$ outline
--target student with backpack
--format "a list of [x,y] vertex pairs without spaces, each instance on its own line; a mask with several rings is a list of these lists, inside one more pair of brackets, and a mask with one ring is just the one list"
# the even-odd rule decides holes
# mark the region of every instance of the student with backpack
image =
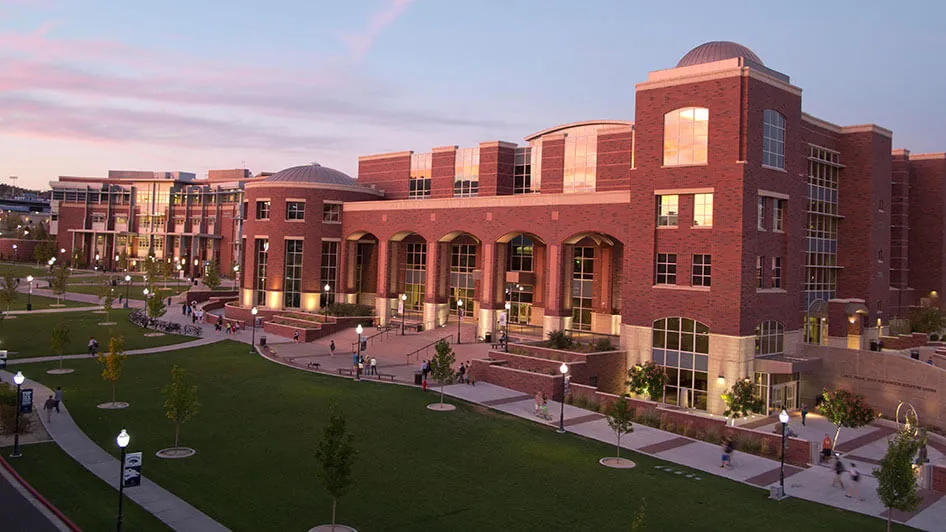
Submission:
[[845,470],[843,464],[838,456],[836,456],[834,465],[835,477],[832,483],[832,488],[836,485],[842,489],[845,489],[842,481],[842,475]]
[[89,353],[92,358],[96,357],[98,349],[98,343],[94,337],[90,337],[88,344]]
[[853,462],[850,464],[850,468],[849,472],[851,483],[850,483],[848,492],[845,496],[849,498],[856,497],[860,498],[858,486],[859,486],[859,479],[860,475],[858,470]]

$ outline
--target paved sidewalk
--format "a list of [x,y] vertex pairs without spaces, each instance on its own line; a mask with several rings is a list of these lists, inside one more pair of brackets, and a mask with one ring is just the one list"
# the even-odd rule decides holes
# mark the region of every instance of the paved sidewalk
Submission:
[[[207,345],[218,342],[225,338],[220,338],[212,337],[210,338],[199,338],[191,341],[175,344],[130,350],[126,351],[124,355],[139,355],[173,351]],[[60,357],[56,355],[51,356],[31,357],[26,358],[10,359],[7,362],[8,366],[23,364],[50,362],[58,361]],[[67,360],[86,359],[91,358],[87,352],[82,354],[63,355],[62,359]]]
[[[63,450],[84,467],[116,489],[121,468],[118,460],[97,445],[79,428],[71,417],[66,406],[67,401],[63,401],[60,414],[52,416],[52,422],[46,422],[45,416],[39,416],[49,434]],[[142,476],[141,486],[124,490],[126,496],[140,505],[174,530],[187,532],[224,531],[228,529],[168,491]],[[33,388],[38,405],[44,398],[54,394],[51,390],[38,382],[28,379],[24,385]],[[6,380],[12,379],[12,374],[0,370],[0,374]],[[129,530],[134,530],[133,524],[127,523]],[[130,448],[134,452],[134,439]],[[145,459],[158,460],[152,457]]]

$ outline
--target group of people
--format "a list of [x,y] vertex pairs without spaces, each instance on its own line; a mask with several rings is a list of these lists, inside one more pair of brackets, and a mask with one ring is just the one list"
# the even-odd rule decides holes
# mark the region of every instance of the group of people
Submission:
[[[372,356],[368,356],[365,352],[358,353],[352,352],[353,364],[356,368],[357,374],[374,375],[378,375],[377,368],[377,359]],[[334,340],[330,347],[332,354],[334,353]]]
[[540,391],[536,391],[535,396],[534,411],[534,415],[547,420],[552,418],[548,410],[548,399],[546,394]]
[[[205,311],[198,309],[196,301],[194,301],[189,304],[185,301],[182,305],[182,313],[186,316],[190,316],[191,318],[192,324],[203,323],[205,316]],[[168,299],[168,305],[172,304],[170,296]]]
[[846,489],[841,476],[848,471],[850,481],[845,496],[849,498],[857,497],[860,498],[858,488],[860,475],[855,463],[850,462],[850,469],[846,469],[838,454],[836,453],[834,467],[835,477],[832,483],[832,487],[836,486],[842,489]]
[[[241,329],[239,322],[227,320],[225,324],[221,322],[225,320],[217,320],[214,326],[215,331],[219,332],[225,330],[226,334],[230,335],[238,333]],[[199,311],[202,313],[204,311]]]
[[[473,378],[472,367],[472,361],[468,361],[465,363],[461,362],[455,375],[456,383],[459,384],[475,385],[475,379]],[[420,370],[422,375],[422,389],[426,390],[428,377],[432,370],[429,360],[423,360]]]
[[52,417],[51,415],[53,410],[55,410],[57,414],[60,413],[60,404],[62,400],[62,391],[61,386],[56,388],[55,395],[50,395],[46,401],[45,400],[44,408],[47,418],[47,422],[51,422]]

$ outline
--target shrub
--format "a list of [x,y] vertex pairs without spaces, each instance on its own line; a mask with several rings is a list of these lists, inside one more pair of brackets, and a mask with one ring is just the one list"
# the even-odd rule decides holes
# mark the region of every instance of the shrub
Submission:
[[[7,434],[12,434],[15,432],[16,410],[17,403],[16,394],[16,387],[6,383],[0,384],[0,433]],[[30,431],[32,420],[31,416],[27,415],[21,415],[19,422],[20,433],[25,433]],[[36,407],[36,403],[34,403],[34,411]]]
[[667,422],[666,425],[665,430],[668,432],[676,432],[677,426],[672,422]]
[[752,437],[740,434],[734,438],[734,445],[737,450],[751,454],[760,454],[762,446],[760,440]]
[[932,333],[931,335],[930,333],[929,340],[932,341],[938,341],[940,338],[938,334],[936,333]]
[[592,352],[603,352],[610,351],[614,350],[609,338],[600,338],[596,340],[592,348]]
[[654,413],[645,409],[636,419],[638,423],[647,426],[654,428],[658,428],[661,424],[661,419]]
[[708,429],[704,436],[703,440],[709,443],[715,444],[719,444],[721,442],[722,438],[720,431],[715,427],[711,427],[713,428]]
[[760,443],[759,455],[766,457],[770,454],[772,450],[769,443],[768,439],[763,438]]
[[693,430],[693,425],[692,421],[685,421],[681,429],[681,433],[684,437],[688,437],[692,434]]
[[376,310],[371,306],[359,304],[337,303],[333,303],[327,307],[327,314],[331,316],[339,316],[343,317],[352,316],[373,316]]
[[555,330],[548,333],[548,340],[547,344],[549,348],[556,349],[570,349],[573,345],[573,341],[571,337],[567,335],[564,330]]

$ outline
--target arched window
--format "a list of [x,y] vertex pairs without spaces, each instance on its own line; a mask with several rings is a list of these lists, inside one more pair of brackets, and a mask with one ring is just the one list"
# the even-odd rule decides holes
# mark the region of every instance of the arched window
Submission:
[[784,170],[784,153],[786,122],[784,116],[776,111],[771,109],[765,109],[764,114],[763,151],[763,165]]
[[707,164],[708,126],[708,109],[699,107],[689,107],[675,110],[665,114],[664,145],[664,166]]
[[677,317],[670,317],[653,321],[653,341],[652,358],[655,363],[665,368],[668,378],[663,397],[663,402],[706,411],[708,383],[709,326],[689,318]]
[[761,322],[756,328],[755,354],[761,356],[779,354],[784,353],[784,331],[783,326],[780,322],[770,320]]

